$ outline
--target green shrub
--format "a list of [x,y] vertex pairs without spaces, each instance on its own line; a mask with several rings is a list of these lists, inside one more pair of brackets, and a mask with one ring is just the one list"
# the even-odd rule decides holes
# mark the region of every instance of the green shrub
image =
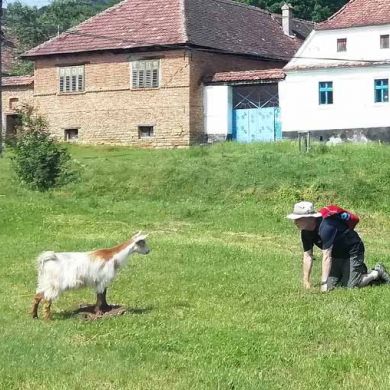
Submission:
[[14,148],[15,154],[12,159],[13,163],[13,167],[19,180],[28,187],[35,190],[45,191],[51,188],[60,186],[75,180],[78,176],[76,171],[73,166],[69,152],[51,137],[47,129],[48,128],[46,120],[41,116],[36,114],[31,106],[27,106],[20,110],[21,118],[21,125],[17,130],[17,140]]

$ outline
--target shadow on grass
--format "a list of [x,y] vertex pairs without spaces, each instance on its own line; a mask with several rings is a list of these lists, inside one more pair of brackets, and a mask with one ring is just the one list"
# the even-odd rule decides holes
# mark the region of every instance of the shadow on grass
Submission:
[[114,317],[123,315],[128,314],[135,314],[139,315],[146,314],[152,311],[154,307],[150,306],[143,308],[133,308],[127,307],[120,305],[109,305],[109,308],[103,312],[99,313],[95,313],[95,305],[87,305],[83,304],[78,308],[76,310],[63,312],[56,315],[56,318],[60,320],[64,320],[72,318],[78,318],[84,320],[94,320],[101,319],[109,317]]

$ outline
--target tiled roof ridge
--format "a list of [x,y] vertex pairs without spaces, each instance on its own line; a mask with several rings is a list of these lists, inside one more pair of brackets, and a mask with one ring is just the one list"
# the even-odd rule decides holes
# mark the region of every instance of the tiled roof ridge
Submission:
[[[131,0],[123,0],[118,3],[96,14],[74,26],[68,29],[62,33],[53,37],[46,41],[32,48],[35,51],[45,46],[55,40],[68,35],[75,31],[79,30],[80,27],[94,19],[98,17],[100,17],[104,14],[111,12],[117,8],[130,1]],[[31,51],[29,50],[28,50],[26,54],[27,54]]]
[[274,14],[269,11],[259,7],[253,6],[248,4],[242,3],[232,0],[214,0],[215,2],[219,2],[228,4],[244,8],[255,10],[271,16]]
[[[291,36],[284,35],[281,23],[281,15],[272,13],[264,9],[227,0],[124,0],[114,6],[109,8],[43,43],[23,54],[24,58],[108,50],[126,50],[149,46],[159,48],[182,48],[189,45],[199,48],[203,47],[234,54],[253,55],[274,59],[289,58],[310,30],[313,24],[293,18],[292,23],[297,35]],[[243,21],[248,20],[246,24],[242,25]],[[253,29],[252,25],[258,27]]]
[[390,24],[390,0],[350,0],[338,11],[326,20],[316,25],[315,30],[327,30],[348,28]]
[[348,2],[332,15],[327,19],[319,24],[324,24],[332,20],[341,13],[345,10],[345,8],[357,0],[349,0]]

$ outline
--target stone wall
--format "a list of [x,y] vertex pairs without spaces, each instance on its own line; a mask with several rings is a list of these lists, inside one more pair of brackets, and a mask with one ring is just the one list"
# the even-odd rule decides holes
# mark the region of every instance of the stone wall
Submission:
[[[55,56],[36,60],[35,77],[34,102],[39,111],[47,117],[51,132],[60,139],[64,139],[66,130],[78,129],[78,142],[128,144],[143,147],[185,147],[205,140],[203,105],[203,87],[202,82],[203,78],[216,72],[281,67],[283,63],[275,63],[249,59],[241,56],[227,55],[184,49],[183,50],[137,53],[103,53]],[[140,89],[131,89],[130,61],[150,58],[160,58],[161,79],[160,88]],[[85,64],[85,91],[78,93],[59,94],[59,66]],[[154,137],[146,138],[139,138],[139,126],[154,126]]]
[[[92,143],[102,143],[129,144],[145,147],[183,147],[189,145],[189,74],[188,57],[184,51],[177,51],[141,54],[136,55],[104,53],[98,54],[50,57],[36,61],[35,80],[35,104],[40,112],[46,116],[49,122],[51,132],[60,139],[64,139],[65,129],[78,129],[79,142]],[[151,57],[161,59],[161,83],[159,88],[131,90],[130,85],[130,61]],[[81,93],[59,94],[58,66],[85,64],[85,91]],[[149,138],[139,138],[138,126],[154,126],[154,136]]]
[[2,102],[3,114],[14,114],[16,110],[25,104],[33,105],[33,85],[28,86],[4,86],[2,92]]
[[15,130],[16,122],[14,119],[17,114],[17,110],[24,105],[34,105],[33,90],[33,84],[30,85],[22,86],[3,86],[2,95],[2,111],[3,116],[2,121],[2,137],[0,137],[4,139],[9,137],[7,136],[11,136],[11,139],[15,134]]

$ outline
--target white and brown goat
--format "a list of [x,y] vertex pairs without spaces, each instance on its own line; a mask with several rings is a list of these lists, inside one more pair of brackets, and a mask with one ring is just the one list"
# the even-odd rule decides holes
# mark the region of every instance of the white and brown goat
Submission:
[[128,257],[133,253],[146,254],[150,252],[145,240],[147,236],[139,232],[129,240],[112,248],[98,250],[87,252],[44,252],[40,254],[37,260],[38,266],[38,285],[34,299],[31,313],[34,319],[38,317],[38,307],[40,302],[44,300],[44,318],[48,320],[51,316],[51,307],[52,301],[58,298],[63,291],[70,289],[75,289],[87,286],[91,286],[96,290],[97,300],[95,307],[95,312],[100,313],[109,310],[110,306],[106,302],[106,291],[109,284],[115,277],[118,270],[125,264]]

